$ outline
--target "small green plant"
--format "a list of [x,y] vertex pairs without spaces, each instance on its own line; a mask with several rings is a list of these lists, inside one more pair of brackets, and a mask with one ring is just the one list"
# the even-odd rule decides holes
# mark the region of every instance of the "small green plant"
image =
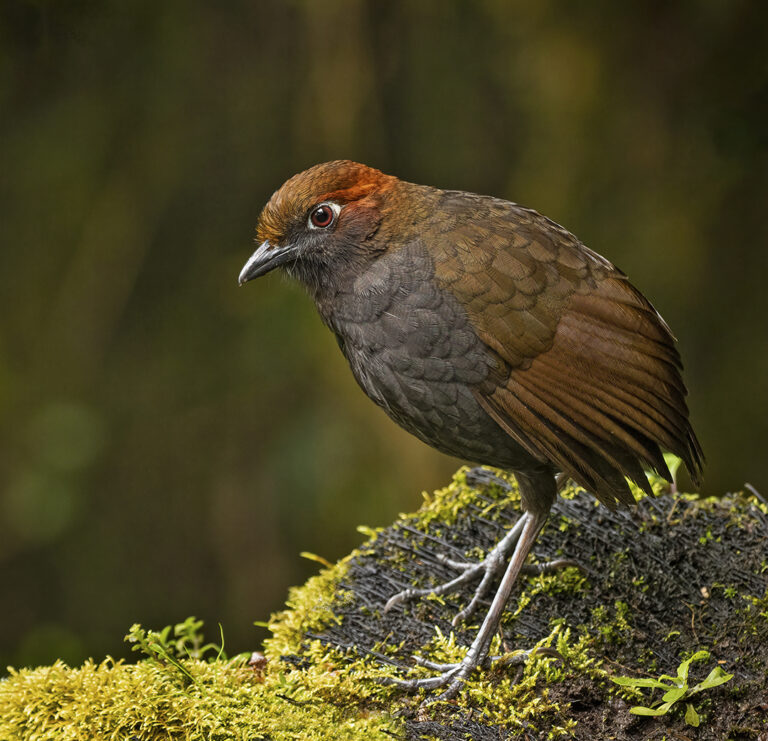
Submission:
[[208,652],[217,652],[208,658],[209,663],[226,657],[223,649],[224,643],[223,632],[219,624],[221,644],[205,643],[202,629],[204,622],[192,616],[173,626],[167,626],[158,631],[144,629],[140,624],[134,624],[123,640],[133,644],[132,650],[141,652],[149,659],[161,665],[174,667],[184,678],[186,682],[195,682],[194,677],[180,661],[184,659],[203,659]]
[[[713,669],[705,679],[691,688],[688,684],[688,678],[690,666],[693,661],[702,661],[708,659],[711,654],[707,651],[702,650],[695,653],[679,665],[676,676],[662,675],[658,678],[610,677],[613,682],[621,686],[630,687],[634,689],[647,688],[664,690],[664,694],[661,699],[655,703],[653,707],[635,706],[630,709],[630,713],[638,715],[651,716],[660,716],[666,714],[677,702],[689,699],[693,696],[705,690],[719,686],[732,679],[733,675],[725,672],[718,666]],[[685,722],[689,725],[695,727],[700,725],[700,717],[692,702],[686,702]]]

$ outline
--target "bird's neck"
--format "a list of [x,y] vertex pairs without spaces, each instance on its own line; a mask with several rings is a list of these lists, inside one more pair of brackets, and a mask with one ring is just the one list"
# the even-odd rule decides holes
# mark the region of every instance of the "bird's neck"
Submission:
[[365,288],[381,271],[408,270],[409,260],[398,260],[396,255],[419,241],[424,222],[429,219],[443,191],[396,180],[394,187],[378,192],[373,202],[347,207],[355,209],[354,224],[335,244],[333,250],[316,255],[308,255],[285,268],[290,274],[304,284],[312,297],[324,322],[338,333],[336,316],[351,302],[369,304],[377,291]]
[[366,270],[368,265],[378,258],[377,254],[368,253],[363,256],[351,252],[344,255],[343,259],[323,260],[304,259],[286,267],[288,274],[303,285],[314,300],[323,319],[328,323],[333,311],[333,306],[338,296],[351,293],[357,277]]

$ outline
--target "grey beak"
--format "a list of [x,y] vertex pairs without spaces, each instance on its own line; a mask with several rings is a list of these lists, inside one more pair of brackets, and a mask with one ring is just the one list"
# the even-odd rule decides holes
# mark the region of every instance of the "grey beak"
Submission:
[[246,263],[240,273],[238,280],[240,285],[265,274],[282,264],[294,259],[298,252],[297,247],[289,244],[283,247],[271,245],[266,239],[259,246]]

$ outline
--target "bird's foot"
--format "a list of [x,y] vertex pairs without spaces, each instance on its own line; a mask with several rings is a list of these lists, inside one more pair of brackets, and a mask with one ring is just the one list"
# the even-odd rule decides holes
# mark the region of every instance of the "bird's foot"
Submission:
[[500,656],[479,656],[471,647],[462,661],[458,663],[437,663],[418,657],[414,657],[415,662],[420,666],[440,673],[436,676],[407,679],[389,677],[382,679],[383,683],[396,686],[406,691],[411,692],[421,689],[429,691],[445,687],[442,693],[435,697],[425,699],[424,705],[439,701],[447,701],[453,699],[458,693],[471,673],[478,668],[485,669],[500,665],[507,667],[522,665],[535,655],[544,655],[562,659],[561,655],[555,649],[548,647],[537,647],[527,650],[521,650]]
[[[454,616],[451,624],[456,626],[474,613],[482,600],[488,593],[495,579],[504,569],[518,542],[523,525],[522,517],[505,536],[487,555],[482,561],[475,563],[455,560],[442,555],[436,556],[439,562],[459,572],[457,577],[431,588],[416,589],[408,588],[392,596],[383,607],[385,613],[400,604],[424,597],[439,596],[457,591],[463,586],[479,579],[479,583],[469,603]],[[576,562],[568,559],[558,559],[542,563],[522,566],[521,572],[528,575],[539,575],[549,573],[570,566],[579,566]]]
[[[415,678],[410,680],[390,679],[386,682],[408,690],[446,688],[436,699],[449,700],[456,696],[463,684],[474,670],[485,665],[488,661],[493,635],[497,630],[503,613],[515,582],[537,535],[546,518],[546,512],[526,512],[500,543],[502,553],[514,543],[514,550],[486,615],[472,643],[461,662],[454,664],[437,664],[433,662],[420,661],[425,666],[439,672],[438,676],[423,678]],[[532,652],[520,652],[521,659],[525,660]],[[538,647],[535,651],[543,650]]]
[[452,624],[456,625],[474,612],[479,602],[488,591],[494,578],[503,568],[519,539],[525,519],[521,517],[518,521],[499,543],[478,564],[453,560],[442,555],[438,557],[441,563],[461,572],[458,576],[444,583],[431,588],[418,589],[408,588],[392,596],[383,608],[385,613],[401,603],[424,597],[438,596],[457,591],[462,586],[480,578],[480,582],[471,601],[454,617]]

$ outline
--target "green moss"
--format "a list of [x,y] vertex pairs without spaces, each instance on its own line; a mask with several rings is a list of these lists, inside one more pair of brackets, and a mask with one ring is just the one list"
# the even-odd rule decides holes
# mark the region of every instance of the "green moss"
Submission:
[[632,627],[628,621],[629,611],[629,606],[621,601],[617,601],[612,605],[598,605],[591,610],[592,620],[592,628],[597,629],[604,642],[614,644],[622,644],[632,633]]
[[[575,688],[581,687],[599,709],[613,697],[637,702],[636,690],[620,687],[608,680],[618,665],[603,658],[615,645],[623,656],[633,644],[633,658],[619,673],[657,674],[658,646],[638,652],[637,630],[643,619],[637,608],[618,598],[600,605],[592,577],[575,568],[526,579],[506,613],[501,636],[495,636],[490,653],[502,656],[491,670],[473,673],[455,701],[419,707],[426,694],[407,695],[378,681],[384,676],[403,676],[403,669],[370,658],[377,653],[402,662],[406,636],[393,632],[366,652],[342,648],[318,637],[343,627],[345,613],[380,620],[375,608],[355,603],[355,594],[341,585],[355,582],[350,568],[362,559],[375,559],[383,530],[361,529],[368,539],[359,549],[290,592],[285,609],[270,618],[271,637],[264,644],[264,661],[251,666],[245,657],[226,660],[211,647],[212,660],[147,651],[150,657],[134,664],[106,660],[73,668],[60,663],[36,669],[12,670],[0,684],[0,741],[89,738],[194,740],[199,739],[387,739],[404,736],[404,717],[447,722],[458,715],[490,727],[555,739],[572,737],[577,725],[571,702]],[[469,511],[508,528],[509,511],[520,508],[517,487],[504,473],[497,474],[505,483],[484,485],[481,492],[468,482],[468,469],[459,470],[450,485],[427,496],[420,512],[401,516],[397,528],[452,532]],[[744,627],[739,640],[747,645],[760,645],[768,633],[768,594],[751,597],[733,585],[713,583],[709,591],[726,596]],[[456,662],[464,656],[466,638],[437,628],[415,653],[436,662]],[[620,551],[605,552],[597,572],[610,582],[628,578],[631,594],[644,596],[649,585],[643,574],[627,576],[628,557]],[[556,650],[534,652],[527,662],[507,646],[524,645],[516,631],[541,610],[547,615],[537,648]],[[669,625],[658,639],[666,652],[683,655],[688,622]],[[584,603],[583,623],[574,628],[553,605],[569,606]],[[554,529],[564,537],[580,538],[579,524],[559,515]],[[652,508],[648,528],[665,527],[686,508],[681,506],[655,521]],[[412,552],[394,558],[394,569],[412,569]],[[431,671],[416,666],[408,671],[410,677],[431,675]],[[723,504],[701,501],[702,510],[718,511]],[[580,490],[572,485],[565,490],[568,500],[579,496]],[[440,601],[423,600],[418,610],[439,606]],[[465,553],[481,557],[483,548],[468,546]],[[186,645],[202,646],[202,637],[190,636]],[[664,486],[657,476],[651,480],[654,489]],[[747,519],[740,511],[733,520]]]
[[347,708],[314,701],[315,688],[299,680],[296,672],[284,673],[271,668],[261,673],[244,664],[243,660],[205,662],[186,659],[183,664],[196,681],[186,686],[180,684],[175,674],[149,660],[130,665],[108,659],[98,664],[89,661],[79,668],[72,668],[60,663],[32,670],[11,671],[9,677],[0,684],[0,739],[55,739],[59,741],[116,738],[192,740],[197,739],[326,739],[331,736],[344,739],[374,738],[382,728],[392,726],[384,715],[363,717]]
[[272,616],[268,624],[272,637],[265,641],[265,652],[268,658],[277,659],[282,656],[294,654],[299,652],[306,632],[314,633],[339,620],[333,609],[350,598],[348,593],[339,588],[339,583],[346,573],[349,561],[354,553],[335,564],[324,569],[317,575],[310,578],[303,586],[290,588],[286,605],[286,609]]
[[488,469],[500,483],[489,482],[484,488],[484,492],[491,501],[478,503],[478,488],[467,482],[467,475],[471,469],[465,465],[455,473],[449,485],[432,493],[423,492],[423,505],[417,513],[401,514],[399,520],[413,519],[419,527],[425,528],[434,523],[449,527],[454,524],[467,507],[481,505],[478,514],[489,519],[496,519],[496,515],[509,507],[519,506],[520,498],[516,480],[508,472],[497,469]]
[[[9,670],[9,676],[0,683],[0,740],[112,738],[193,740],[200,739],[328,739],[392,738],[382,731],[396,732],[402,723],[392,719],[382,702],[392,691],[371,681],[371,668],[361,662],[348,662],[343,652],[304,638],[307,632],[319,631],[336,620],[332,606],[345,596],[337,587],[346,570],[346,559],[309,580],[303,587],[291,590],[286,609],[271,619],[272,638],[265,642],[266,665],[259,669],[251,667],[243,656],[230,660],[215,659],[209,662],[178,657],[165,662],[149,658],[132,665],[108,659],[98,664],[90,660],[80,667],[69,667],[61,662],[35,669]],[[283,657],[300,656],[300,667],[285,661]]]
[[[551,633],[535,645],[533,655],[518,667],[521,652],[502,653],[500,636],[495,637],[491,645],[491,654],[501,656],[491,670],[473,674],[466,683],[458,701],[464,715],[480,720],[487,725],[511,730],[548,732],[550,738],[570,737],[576,723],[569,716],[569,703],[560,701],[558,689],[566,687],[578,677],[588,677],[601,683],[608,679],[598,660],[587,652],[589,640],[584,637],[575,638],[570,630],[559,623],[553,626]],[[466,649],[458,645],[452,632],[446,636],[436,629],[434,637],[424,652],[431,660],[446,663],[460,661]],[[419,710],[421,718],[440,719],[446,710],[450,711],[456,707],[453,702],[446,703],[437,702]],[[535,652],[537,649],[555,649],[560,657]],[[414,705],[423,699],[425,695],[419,694],[415,701],[401,697],[401,702]],[[412,676],[429,676],[431,671],[424,669],[415,669]]]

